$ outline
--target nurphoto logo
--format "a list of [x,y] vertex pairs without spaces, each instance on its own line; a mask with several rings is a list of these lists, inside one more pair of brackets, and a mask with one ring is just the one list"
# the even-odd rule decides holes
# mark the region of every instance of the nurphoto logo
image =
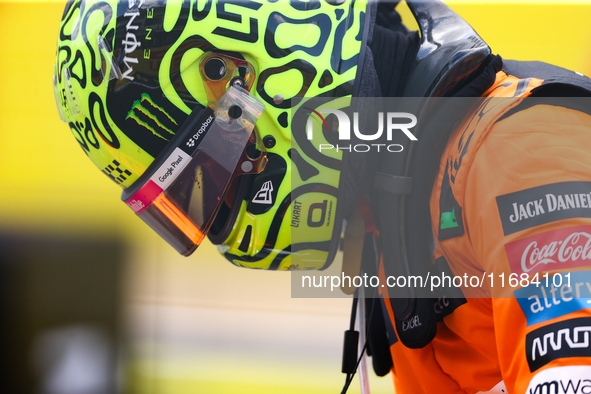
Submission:
[[[339,143],[335,145],[331,144],[319,144],[318,148],[320,152],[334,149],[337,151],[344,151],[365,152],[376,151],[401,152],[403,148],[402,144],[369,143],[373,141],[381,140],[385,130],[387,142],[392,141],[395,132],[402,132],[410,141],[417,141],[417,137],[409,130],[417,125],[417,119],[415,115],[405,112],[377,112],[378,127],[377,131],[367,134],[360,130],[358,111],[353,113],[353,122],[351,122],[348,114],[342,110],[332,109],[322,109],[318,111],[305,107],[320,119],[322,127],[329,130],[326,120],[322,114],[331,114],[335,115],[338,121],[338,137]],[[313,127],[314,121],[312,115],[307,119],[306,129],[307,139],[312,141],[314,136]],[[354,144],[346,143],[351,141],[352,131],[357,139],[363,141],[368,141],[368,143]]]

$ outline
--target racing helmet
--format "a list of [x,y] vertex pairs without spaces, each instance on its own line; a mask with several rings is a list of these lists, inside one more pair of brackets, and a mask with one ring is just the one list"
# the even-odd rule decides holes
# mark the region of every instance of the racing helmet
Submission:
[[[314,112],[314,98],[345,100],[353,94],[367,28],[367,2],[348,0],[231,1],[223,0],[69,0],[60,23],[53,83],[57,107],[62,120],[67,124],[83,151],[106,176],[122,187],[122,200],[144,221],[181,254],[189,256],[207,235],[229,261],[239,266],[273,270],[326,268],[332,260],[340,238],[341,224],[337,215],[337,192],[343,151],[319,152],[301,126]],[[319,123],[323,132],[314,134],[314,139],[330,140],[330,132],[325,118]]]

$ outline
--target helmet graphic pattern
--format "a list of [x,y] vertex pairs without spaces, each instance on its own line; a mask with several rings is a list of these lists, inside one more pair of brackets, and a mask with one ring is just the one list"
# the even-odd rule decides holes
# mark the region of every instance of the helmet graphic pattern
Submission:
[[[220,248],[227,258],[235,264],[260,269],[292,269],[292,229],[305,230],[308,222],[304,216],[326,202],[334,220],[341,154],[321,154],[306,138],[305,131],[292,128],[292,98],[297,97],[345,97],[351,95],[357,71],[367,5],[365,1],[331,0],[228,1],[202,0],[81,0],[68,2],[63,15],[58,38],[54,85],[58,110],[84,151],[99,169],[124,188],[129,187],[148,167],[165,147],[192,111],[212,104],[200,72],[200,59],[212,52],[247,61],[255,68],[256,76],[251,92],[265,102],[266,108],[256,126],[261,137],[272,137],[273,145],[267,147],[269,162],[267,169],[253,179],[250,187],[243,199],[232,230]],[[299,263],[297,268],[321,268],[326,258],[334,226],[328,215],[328,225],[313,229],[314,242],[303,239],[298,250],[307,250],[309,265]],[[321,216],[312,214],[312,223],[316,223]],[[299,211],[303,220],[294,221]]]

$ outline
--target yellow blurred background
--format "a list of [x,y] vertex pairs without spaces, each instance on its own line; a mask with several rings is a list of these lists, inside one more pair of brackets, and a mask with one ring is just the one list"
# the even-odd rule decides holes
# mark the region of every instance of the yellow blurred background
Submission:
[[[26,328],[16,345],[21,361],[28,371],[21,386],[36,392],[68,392],[51,379],[78,364],[102,365],[114,381],[107,384],[121,392],[144,393],[339,393],[345,378],[340,372],[341,335],[348,325],[350,300],[314,300],[290,299],[289,273],[253,272],[233,267],[222,258],[211,244],[202,245],[198,254],[185,260],[154,235],[119,199],[121,190],[91,164],[57,114],[52,88],[56,37],[65,1],[0,1],[0,288],[5,285],[0,303],[0,319],[14,316],[14,323],[0,324],[0,334]],[[461,1],[448,3],[474,27],[495,52],[508,59],[543,60],[591,76],[591,2],[506,1],[488,2]],[[374,394],[392,392],[390,377],[371,380]],[[102,357],[83,361],[86,353],[75,350],[98,345],[107,350]],[[72,347],[63,338],[81,337],[80,344]],[[50,349],[57,343],[65,343],[62,353]],[[349,392],[360,392],[355,382]],[[54,387],[54,391],[43,391],[40,387]],[[406,21],[409,16],[408,10],[401,11]],[[80,384],[99,379],[91,376]]]

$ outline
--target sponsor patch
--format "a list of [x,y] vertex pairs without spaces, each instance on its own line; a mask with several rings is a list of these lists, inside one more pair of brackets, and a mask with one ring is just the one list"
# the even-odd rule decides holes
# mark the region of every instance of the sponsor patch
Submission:
[[159,186],[162,190],[166,190],[182,171],[191,160],[191,157],[182,150],[176,147],[168,158],[167,158],[162,166],[154,173],[150,179]]
[[552,276],[544,277],[540,279],[538,285],[532,284],[515,292],[515,296],[521,307],[527,320],[527,326],[529,326],[571,313],[582,309],[591,308],[591,271],[577,271],[569,273],[568,282],[566,276],[559,274],[556,279]]
[[[248,202],[247,211],[254,215],[260,215],[265,213],[272,209],[274,204],[289,203],[288,201],[277,201],[279,189],[285,177],[287,165],[285,160],[279,155],[271,152],[267,152],[267,157],[268,161],[264,171],[256,176],[250,187],[249,191],[245,198]],[[297,220],[302,220],[297,216],[295,228],[299,224]],[[302,210],[301,203],[299,209]]]
[[526,273],[532,275],[539,272],[546,271],[560,270],[591,265],[591,226],[576,226],[556,229],[539,234],[506,244],[505,248],[512,272],[517,274]]
[[537,187],[496,197],[497,204],[505,236],[522,230],[543,224],[565,219],[580,217],[591,218],[591,182],[561,182]]
[[302,208],[302,203],[296,200],[293,202],[292,213],[291,227],[299,227]]
[[[552,361],[560,358],[583,357],[591,357],[590,335],[591,331],[591,318],[576,318],[545,326],[531,332],[526,335],[526,357],[531,373]],[[591,378],[591,374],[586,376]]]
[[255,195],[255,196],[252,200],[253,203],[266,204],[273,204],[272,193],[274,189],[271,181],[266,181]]
[[584,394],[591,393],[591,366],[562,366],[541,371],[532,378],[526,391],[526,394]]

